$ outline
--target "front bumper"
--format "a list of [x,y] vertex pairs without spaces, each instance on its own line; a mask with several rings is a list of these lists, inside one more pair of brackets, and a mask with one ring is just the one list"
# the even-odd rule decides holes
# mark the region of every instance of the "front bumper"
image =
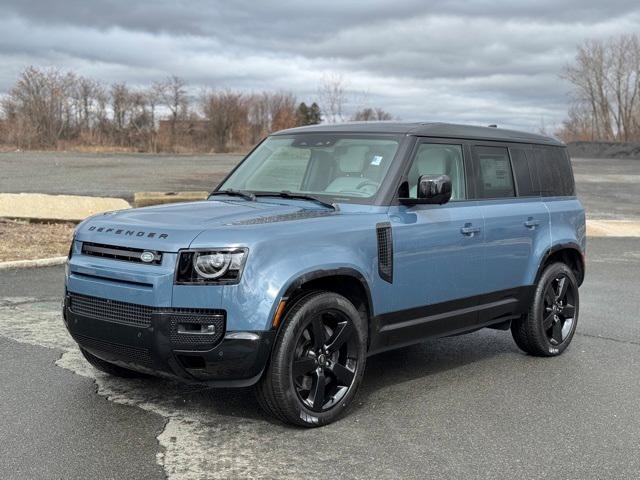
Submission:
[[121,323],[114,319],[99,318],[86,309],[73,309],[71,298],[67,293],[63,307],[63,316],[66,327],[79,346],[105,361],[141,372],[191,383],[202,383],[216,387],[242,387],[252,385],[258,381],[267,363],[275,337],[275,331],[222,331],[220,336],[212,344],[200,343],[193,345],[187,334],[176,334],[176,318],[183,319],[185,314],[177,309],[166,308],[151,313],[149,324],[134,325]]

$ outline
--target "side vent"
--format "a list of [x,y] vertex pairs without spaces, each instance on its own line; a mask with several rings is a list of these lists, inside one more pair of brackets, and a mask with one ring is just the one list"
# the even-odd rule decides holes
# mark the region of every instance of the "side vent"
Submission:
[[376,224],[377,236],[378,258],[378,269],[380,277],[391,284],[393,280],[393,245],[391,224],[387,222]]

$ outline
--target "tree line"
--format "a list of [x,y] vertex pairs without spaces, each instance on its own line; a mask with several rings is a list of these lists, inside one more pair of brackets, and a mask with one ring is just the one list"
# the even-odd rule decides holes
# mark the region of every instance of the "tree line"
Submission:
[[572,104],[569,109],[568,117],[564,122],[558,134],[564,141],[586,140],[591,141],[640,141],[640,36],[633,34],[614,37],[604,40],[588,40],[579,46],[574,61],[566,67],[562,75],[572,86]]
[[270,132],[297,126],[317,124],[323,121],[343,121],[347,119],[368,121],[391,119],[391,115],[379,108],[361,108],[347,118],[343,112],[349,100],[342,77],[326,77],[318,90],[318,101],[300,102],[293,93],[284,91],[251,93],[228,90],[203,90],[194,96],[185,81],[178,76],[171,76],[146,87],[132,87],[121,81],[108,85],[90,78],[56,69],[43,69],[31,66],[22,71],[15,83],[0,103],[0,143],[24,149],[51,149],[90,146],[111,148],[118,147],[150,152],[167,151],[216,151],[243,150],[256,143]]

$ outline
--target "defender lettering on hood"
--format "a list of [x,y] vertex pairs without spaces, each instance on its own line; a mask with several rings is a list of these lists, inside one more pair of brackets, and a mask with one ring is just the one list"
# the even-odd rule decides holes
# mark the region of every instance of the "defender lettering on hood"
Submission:
[[132,236],[141,237],[151,238],[166,239],[169,235],[165,233],[138,231],[118,228],[106,227],[98,227],[94,225],[86,229],[89,231],[93,231],[103,233],[112,233],[116,235]]

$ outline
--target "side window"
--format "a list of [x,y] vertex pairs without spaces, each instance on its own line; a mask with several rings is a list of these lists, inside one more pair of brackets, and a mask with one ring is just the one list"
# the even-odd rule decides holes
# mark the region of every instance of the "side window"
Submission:
[[530,196],[539,196],[539,191],[537,185],[535,187],[534,179],[531,174],[527,159],[526,153],[524,149],[520,147],[510,147],[509,150],[513,169],[517,187],[518,195],[523,197]]
[[535,169],[539,180],[539,185],[540,191],[543,196],[569,196],[575,194],[574,182],[572,169],[566,152],[561,147],[551,147],[534,145],[530,152],[530,168]]
[[478,194],[479,198],[491,198],[514,197],[515,192],[509,154],[507,148],[501,147],[494,147],[476,146],[475,150],[478,162]]
[[421,175],[437,175],[446,174],[451,178],[452,184],[452,195],[451,200],[458,200],[466,198],[466,192],[462,145],[424,143],[420,144],[412,162],[408,177],[410,198],[417,198],[417,188],[418,180]]

